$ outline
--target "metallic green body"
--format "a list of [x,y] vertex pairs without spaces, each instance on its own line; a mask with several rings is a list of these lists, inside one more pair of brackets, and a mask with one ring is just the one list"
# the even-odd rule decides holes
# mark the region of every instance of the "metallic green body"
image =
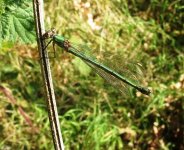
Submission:
[[90,66],[91,63],[92,65],[97,67],[109,74],[120,80],[129,85],[133,87],[142,93],[148,95],[150,94],[150,90],[146,88],[139,86],[133,83],[126,78],[121,75],[108,67],[102,64],[87,56],[82,53],[81,53],[71,46],[67,48],[64,45],[65,41],[66,41],[64,37],[56,35],[53,37],[53,41],[59,46],[64,49],[68,52],[71,53],[76,56],[80,58],[84,61]]

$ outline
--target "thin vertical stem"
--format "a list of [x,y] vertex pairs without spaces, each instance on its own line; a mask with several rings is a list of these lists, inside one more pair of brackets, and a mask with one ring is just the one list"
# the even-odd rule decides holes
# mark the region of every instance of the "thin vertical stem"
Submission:
[[36,26],[37,40],[39,52],[40,60],[44,82],[45,89],[47,101],[48,110],[49,118],[52,134],[55,150],[64,150],[64,146],[62,137],[60,129],[58,116],[56,103],[53,85],[50,67],[49,59],[47,51],[45,48],[45,42],[42,37],[42,36],[45,32],[44,21],[44,15],[43,0],[33,0],[33,4],[35,21]]

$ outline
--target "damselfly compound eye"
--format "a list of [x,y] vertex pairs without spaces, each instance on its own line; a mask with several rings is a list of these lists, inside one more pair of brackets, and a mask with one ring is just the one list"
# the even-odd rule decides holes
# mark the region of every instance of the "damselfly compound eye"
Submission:
[[53,29],[46,31],[43,35],[43,39],[45,39],[52,38],[56,33],[56,32],[55,28],[51,28]]

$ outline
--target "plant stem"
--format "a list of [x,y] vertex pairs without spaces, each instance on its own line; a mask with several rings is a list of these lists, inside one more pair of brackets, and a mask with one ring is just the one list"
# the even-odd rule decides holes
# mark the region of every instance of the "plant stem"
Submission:
[[58,116],[56,103],[53,85],[51,73],[49,60],[47,51],[45,48],[45,42],[42,37],[42,36],[45,32],[44,21],[44,15],[43,0],[33,0],[33,4],[35,21],[36,26],[37,40],[39,52],[39,55],[41,63],[42,74],[43,76],[45,89],[47,102],[48,111],[50,123],[55,150],[64,150],[64,146],[62,137],[60,129]]

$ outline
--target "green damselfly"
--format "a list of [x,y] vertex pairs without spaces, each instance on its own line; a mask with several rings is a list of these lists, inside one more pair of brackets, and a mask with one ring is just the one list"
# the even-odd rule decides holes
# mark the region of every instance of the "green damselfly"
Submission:
[[131,76],[136,79],[136,75],[135,77],[134,73],[129,73],[127,78],[124,74],[121,74],[113,69],[112,69],[104,64],[99,62],[94,56],[89,56],[84,53],[80,50],[76,46],[72,44],[66,39],[62,36],[55,34],[55,30],[50,30],[43,35],[43,39],[46,39],[51,38],[51,41],[46,45],[48,46],[50,42],[52,42],[65,50],[65,51],[70,53],[80,58],[98,74],[103,78],[105,79],[115,87],[119,88],[121,92],[121,87],[125,88],[127,84],[128,85],[134,88],[142,93],[146,95],[148,95],[152,92],[147,88],[143,87],[139,85],[138,85],[129,79],[128,77],[131,77]]

